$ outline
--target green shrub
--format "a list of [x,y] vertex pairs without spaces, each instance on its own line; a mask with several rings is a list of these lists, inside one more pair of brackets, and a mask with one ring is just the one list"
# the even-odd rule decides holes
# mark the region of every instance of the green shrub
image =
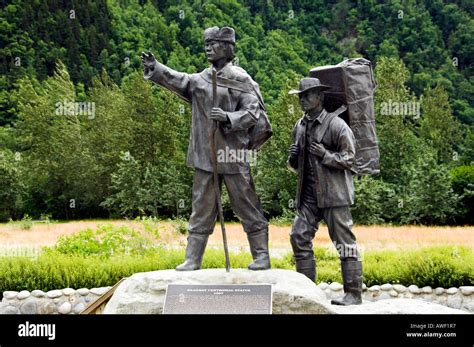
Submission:
[[[87,256],[73,248],[67,250],[66,254],[56,250],[50,249],[35,259],[19,257],[0,257],[0,292],[11,290],[29,290],[40,289],[45,291],[69,287],[73,288],[111,286],[122,278],[130,276],[134,273],[167,269],[172,269],[182,262],[184,257],[184,250],[168,249],[157,247],[143,253],[125,254],[120,255],[116,253],[107,257]],[[413,284],[420,286],[445,287],[471,285],[474,281],[474,254],[469,248],[445,246],[406,251],[391,251],[368,252],[364,254],[363,263],[365,283],[369,286],[384,283],[399,283],[407,286]],[[337,254],[319,246],[316,251],[318,282],[341,282],[340,263]],[[225,260],[223,250],[207,249],[204,257],[203,268],[225,268]],[[230,253],[232,268],[246,268],[251,261],[251,256],[248,252]],[[283,257],[272,259],[273,268],[294,270],[294,263],[291,253]]]
[[372,177],[370,176],[362,176],[354,179],[355,191],[355,204],[351,207],[351,211],[355,223],[366,225],[384,223],[393,220],[393,214],[394,206],[396,206],[396,194],[394,185]]
[[68,255],[110,257],[114,255],[144,255],[154,251],[155,248],[160,247],[158,241],[159,233],[159,227],[153,224],[155,223],[148,220],[144,222],[144,231],[142,232],[132,229],[126,226],[116,226],[109,224],[99,225],[96,231],[89,228],[72,235],[66,236],[61,236],[55,246],[48,248],[44,248],[46,252],[58,253]]
[[364,259],[364,274],[365,282],[368,286],[383,283],[400,283],[406,285],[414,284],[419,286],[446,287],[470,285],[474,282],[474,253],[468,247],[437,246],[408,251],[401,253],[394,251],[384,251],[367,253]]
[[184,235],[188,232],[188,221],[183,217],[177,217],[176,219],[170,220],[172,225],[177,233]]
[[29,230],[32,228],[33,224],[32,218],[27,214],[25,214],[21,220],[19,224],[20,224],[21,229],[25,230]]

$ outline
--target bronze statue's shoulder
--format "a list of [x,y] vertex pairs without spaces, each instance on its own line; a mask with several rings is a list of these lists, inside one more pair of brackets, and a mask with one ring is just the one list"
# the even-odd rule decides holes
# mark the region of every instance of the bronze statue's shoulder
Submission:
[[248,73],[242,68],[238,66],[232,65],[230,65],[228,70],[228,74],[227,78],[239,81],[240,82],[252,84],[255,83],[254,81]]

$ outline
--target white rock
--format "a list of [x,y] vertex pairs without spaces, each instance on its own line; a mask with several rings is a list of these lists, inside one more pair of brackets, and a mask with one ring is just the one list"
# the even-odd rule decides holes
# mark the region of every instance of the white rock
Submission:
[[365,291],[367,290],[367,287],[365,283],[363,283],[362,286],[362,290]]
[[435,302],[446,306],[447,304],[447,299],[448,295],[437,295],[435,301]]
[[474,286],[462,286],[458,288],[460,289],[460,290],[463,295],[467,296],[472,294],[473,292],[474,294]]
[[62,296],[62,291],[60,290],[52,290],[47,292],[47,296],[50,298],[57,298],[61,296]]
[[46,295],[45,292],[44,292],[40,290],[33,290],[31,293],[32,296],[39,298],[44,297]]
[[324,292],[305,276],[294,271],[277,269],[261,271],[252,271],[245,269],[233,269],[227,274],[224,269],[207,269],[198,271],[180,272],[173,270],[165,270],[135,274],[123,281],[117,289],[104,309],[105,314],[117,313],[122,314],[162,314],[163,303],[166,291],[167,285],[171,283],[190,284],[255,284],[262,283],[271,284],[273,289],[273,314],[311,314],[334,313],[333,305],[327,300]]
[[22,290],[24,291],[19,292],[17,296],[18,299],[21,300],[28,298],[30,296],[30,292],[26,290]]
[[18,292],[14,291],[6,291],[4,292],[3,293],[3,298],[8,299],[8,300],[16,298],[18,294]]
[[88,290],[90,289],[84,288],[80,288],[82,289],[78,289],[77,292],[79,294],[82,296],[84,296],[88,295],[90,291]]
[[365,302],[361,305],[343,306],[336,306],[333,308],[337,313],[344,314],[468,314],[467,312],[460,310],[451,308],[437,304],[413,299],[398,298],[396,299],[390,299],[373,302]]
[[374,299],[371,294],[367,291],[362,293],[362,300],[365,301],[374,301]]
[[409,292],[413,294],[417,294],[421,293],[421,290],[415,285],[410,285],[408,288]]
[[10,305],[4,305],[0,306],[0,314],[17,314],[19,313],[19,309],[17,307]]
[[[338,297],[341,295],[331,288],[342,288],[341,284],[335,282],[330,285],[323,283],[316,285],[304,276],[294,271],[284,270],[270,270],[255,272],[244,269],[234,269],[228,274],[222,269],[208,269],[189,272],[179,272],[172,270],[166,270],[135,274],[123,282],[117,289],[105,308],[104,313],[135,314],[162,314],[163,303],[167,285],[171,283],[190,284],[234,284],[257,283],[269,283],[273,285],[273,314],[302,313],[319,313],[328,314],[337,313],[346,314],[350,313],[361,314],[462,314],[468,312],[452,308],[463,306],[461,294],[451,296],[450,307],[443,306],[432,302],[403,298],[411,297],[422,292],[417,286],[411,285],[408,289],[401,285],[393,285],[390,291],[385,290],[381,291],[377,302],[377,296],[380,290],[380,286],[374,286],[368,289],[371,293],[363,294],[364,304],[346,307],[342,306],[330,305],[329,301],[331,297]],[[73,313],[80,313],[88,304],[78,303],[74,306]],[[427,300],[443,299],[443,296],[431,296],[427,293],[422,296]],[[86,301],[95,300],[95,296],[85,296],[82,300]],[[324,291],[328,292],[327,298]]]
[[446,290],[446,292],[447,294],[452,295],[456,294],[458,291],[458,289],[454,287],[452,287]]
[[62,291],[64,295],[69,296],[75,293],[75,290],[71,288],[66,288],[62,290]]
[[58,307],[58,312],[61,314],[69,314],[71,312],[72,308],[71,304],[69,302],[65,302]]
[[28,300],[26,300],[19,308],[21,313],[24,314],[36,314],[37,312],[37,305],[36,300],[32,299]]
[[337,282],[332,282],[329,286],[329,288],[333,291],[339,291],[343,289],[343,285]]
[[392,284],[387,283],[382,285],[381,285],[380,289],[384,291],[388,291],[392,290],[393,287]]
[[455,294],[457,295],[448,295],[447,300],[447,306],[450,307],[457,309],[460,309],[462,305],[462,298],[460,294]]
[[434,291],[435,294],[437,295],[441,295],[445,293],[445,289],[441,287],[437,287]]
[[433,291],[431,287],[430,286],[426,286],[421,288],[421,292],[424,294],[431,294]]
[[399,284],[395,284],[394,286],[393,284],[393,289],[397,291],[398,293],[402,293],[406,292],[407,288],[404,286]]
[[322,282],[318,284],[318,287],[322,290],[326,290],[329,286],[329,284],[325,282]]
[[108,287],[102,287],[100,288],[94,288],[90,290],[90,293],[95,295],[100,296],[104,294],[108,289]]
[[78,303],[80,304],[75,305],[73,311],[74,313],[78,314],[80,313],[86,308],[84,304],[82,303]]
[[57,308],[55,304],[49,300],[47,299],[42,299],[38,301],[37,306],[37,314],[53,314],[57,313]]
[[466,307],[467,311],[472,312],[474,312],[474,301],[472,301],[468,303],[467,302]]
[[376,285],[370,287],[369,286],[368,291],[372,292],[376,292],[380,290],[380,286]]

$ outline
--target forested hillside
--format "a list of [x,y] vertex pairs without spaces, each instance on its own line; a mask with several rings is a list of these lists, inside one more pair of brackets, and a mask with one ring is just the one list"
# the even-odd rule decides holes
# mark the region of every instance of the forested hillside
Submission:
[[[187,215],[190,211],[190,191],[192,172],[185,167],[185,154],[189,135],[190,109],[180,99],[142,79],[140,51],[152,51],[158,60],[179,71],[196,72],[208,66],[203,50],[202,29],[214,25],[235,27],[237,38],[235,63],[247,70],[260,85],[275,132],[274,136],[259,154],[254,171],[257,188],[269,217],[291,217],[296,177],[287,170],[285,162],[292,128],[300,113],[297,99],[286,94],[312,67],[341,62],[344,58],[365,57],[373,62],[378,86],[376,94],[377,125],[381,154],[381,175],[356,178],[357,203],[352,210],[357,223],[474,223],[474,140],[473,73],[474,38],[473,6],[471,1],[235,1],[105,1],[15,0],[1,2],[0,27],[2,66],[0,104],[0,220],[19,219],[28,213],[38,219],[42,214],[58,218],[82,218],[115,215],[135,216],[142,214],[164,216]],[[69,102],[82,102],[93,106],[93,113],[58,112],[58,107]],[[420,105],[420,113],[385,112],[383,108],[394,102]]]

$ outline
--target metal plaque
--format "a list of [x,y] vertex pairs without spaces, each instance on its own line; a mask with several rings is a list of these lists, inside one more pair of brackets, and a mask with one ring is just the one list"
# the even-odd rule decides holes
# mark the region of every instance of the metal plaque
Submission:
[[164,303],[163,314],[272,314],[272,288],[271,284],[230,284],[206,285],[169,284],[167,290]]

